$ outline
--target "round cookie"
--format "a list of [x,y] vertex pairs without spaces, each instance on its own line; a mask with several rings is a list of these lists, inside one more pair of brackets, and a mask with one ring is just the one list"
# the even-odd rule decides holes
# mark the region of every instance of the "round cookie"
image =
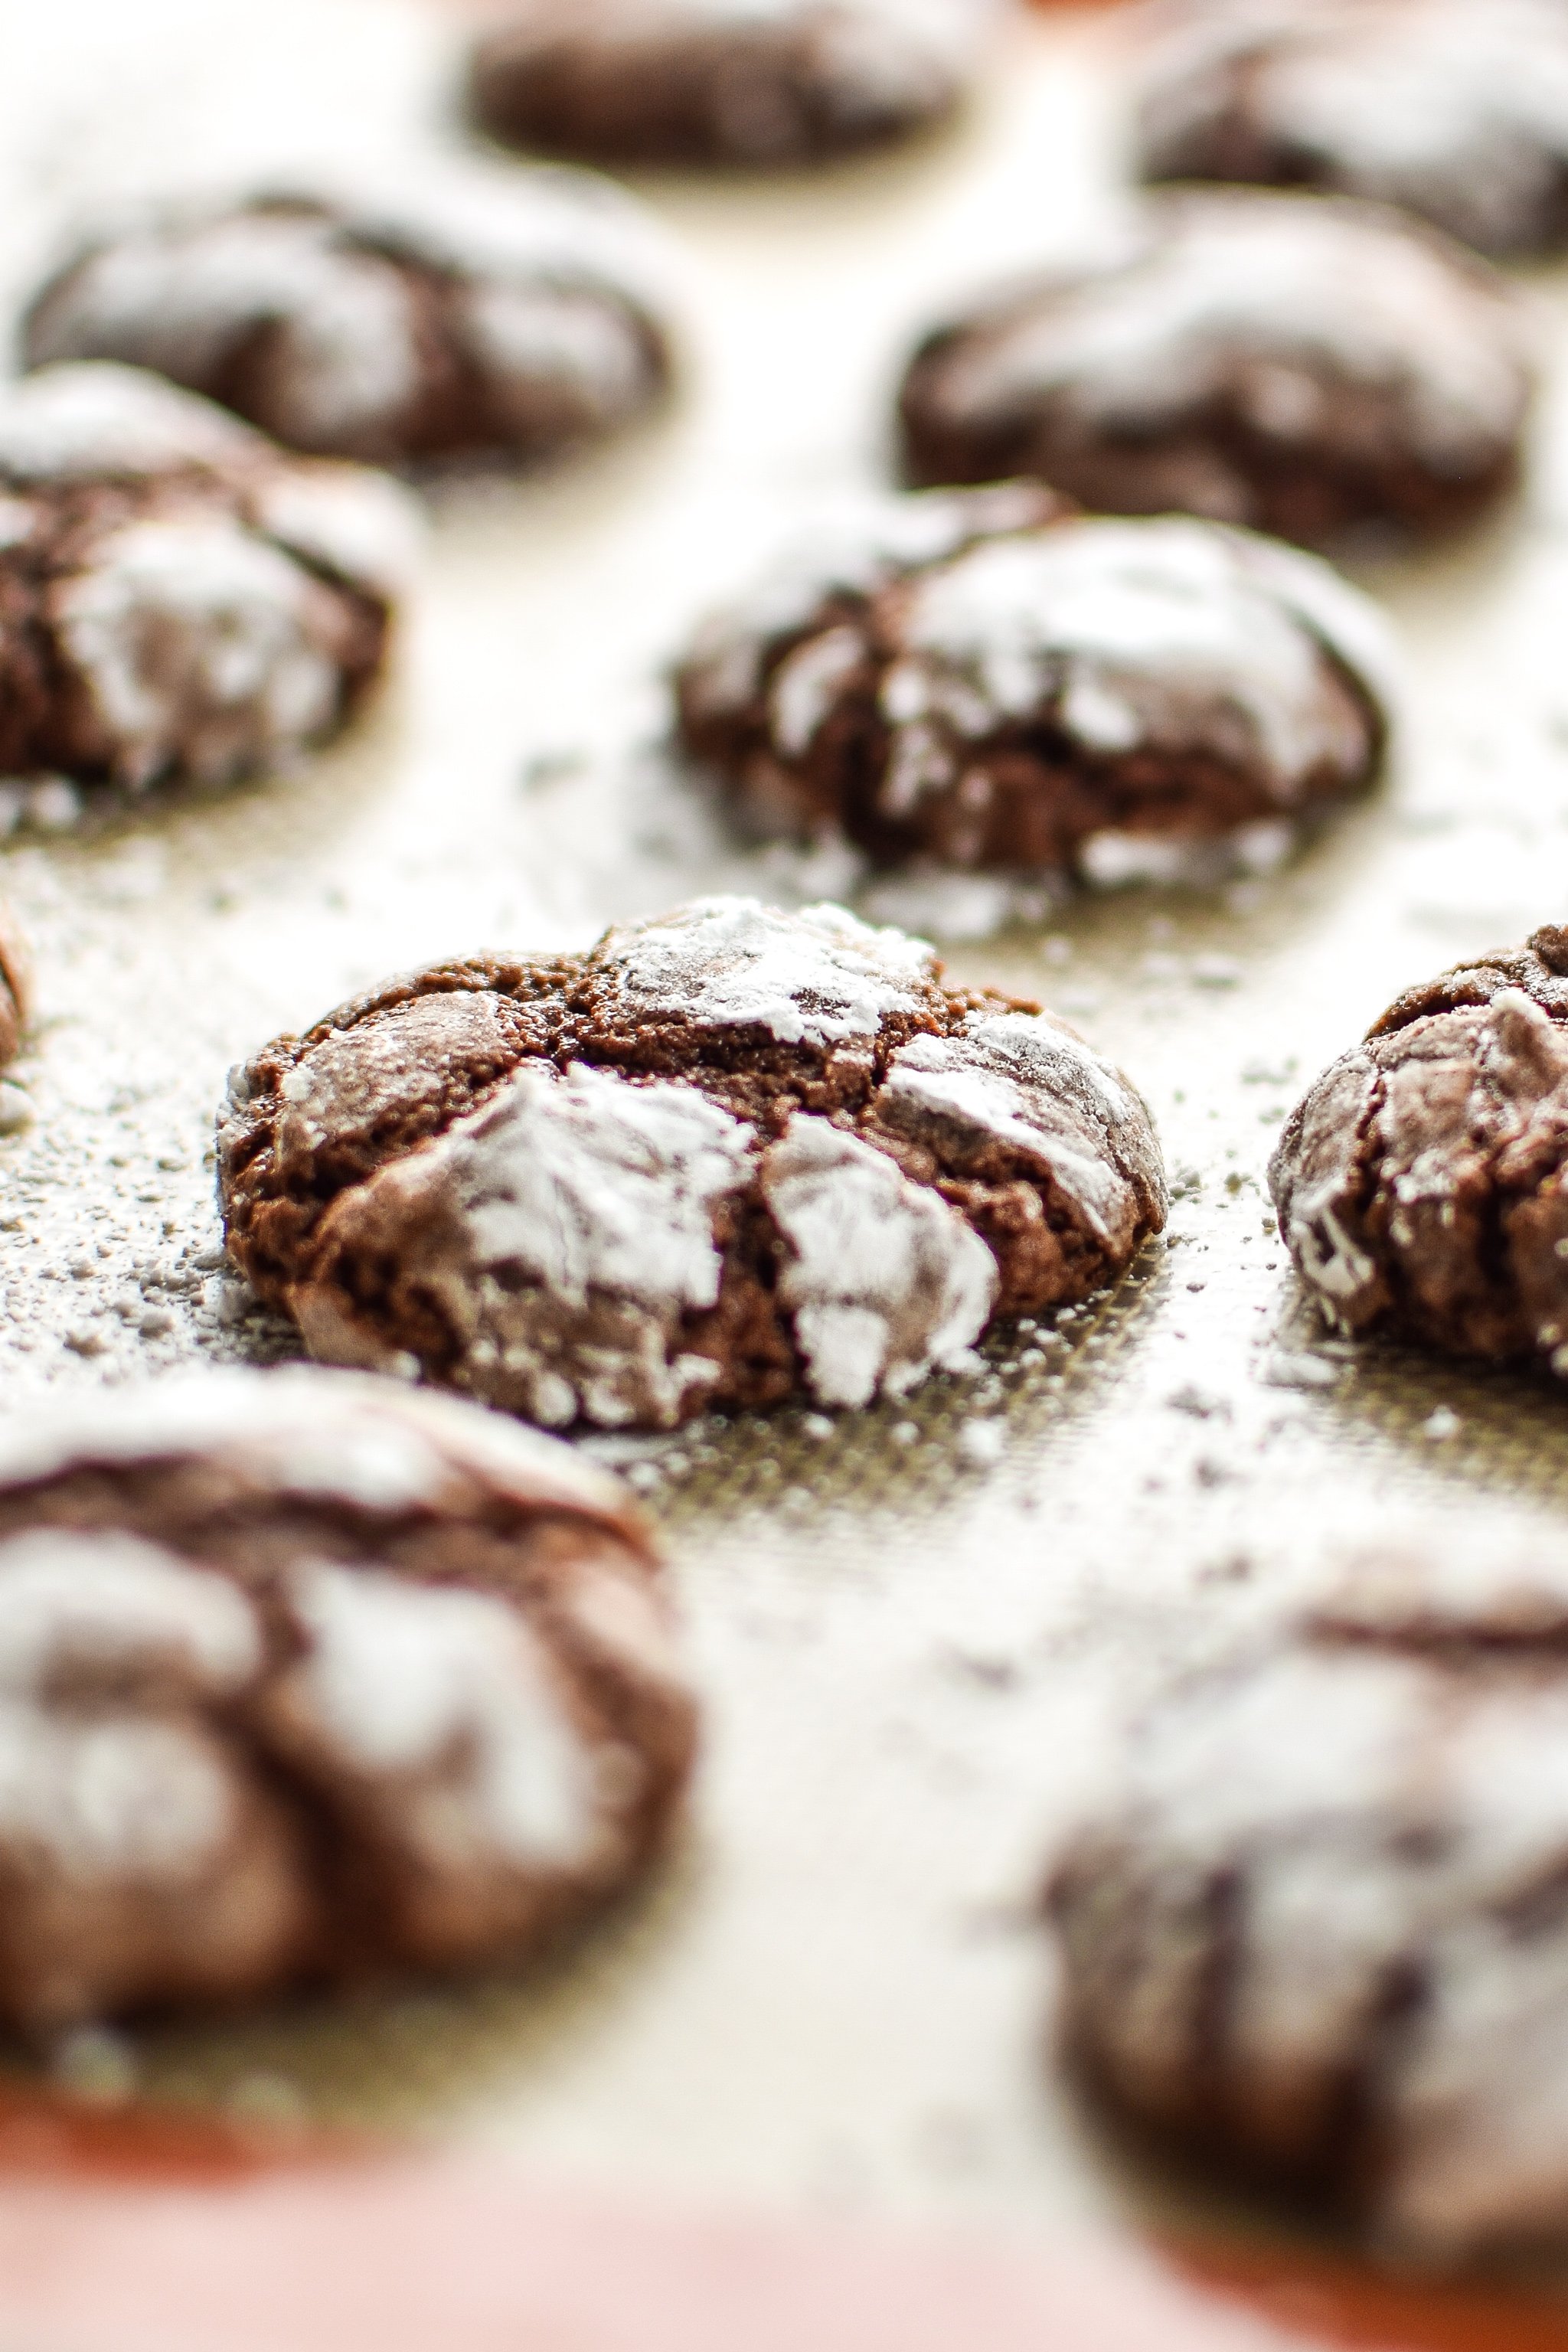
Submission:
[[1276,862],[1300,824],[1373,782],[1385,748],[1387,646],[1375,609],[1315,559],[1258,537],[1180,518],[1127,521],[1060,516],[1059,501],[1013,484],[973,494],[889,500],[866,517],[841,550],[831,534],[705,625],[675,672],[679,738],[756,833],[811,838],[842,833],[878,863],[999,871],[1049,879],[1206,878],[1217,864]]
[[1307,1607],[1173,1680],[1132,1727],[1121,1778],[1074,1834],[1053,1876],[1048,1902],[1065,1959],[1065,2042],[1091,2082],[1119,2110],[1251,2187],[1270,2180],[1328,2203],[1400,2253],[1447,2263],[1510,2242],[1568,2238],[1568,2048],[1562,1994],[1568,1966],[1568,1558],[1500,1559],[1494,1541],[1470,1557],[1390,1547],[1357,1559]]
[[647,230],[629,197],[585,173],[426,172],[395,192],[285,192],[133,213],[106,226],[68,260],[34,299],[21,330],[26,364],[103,358],[145,367],[224,404],[287,446],[310,453],[393,464],[495,456],[529,463],[623,427],[650,409],[668,385],[670,365]]
[[936,1369],[963,1369],[994,1318],[1078,1301],[1118,1277],[1167,1212],[1163,1160],[1146,1108],[1127,1080],[1052,1016],[1014,1000],[948,988],[926,943],[825,906],[789,915],[742,898],[712,898],[605,936],[589,953],[544,961],[477,958],[406,975],[268,1047],[235,1074],[219,1130],[219,1179],[231,1257],[264,1299],[292,1315],[314,1356],[426,1377],[552,1426],[670,1427],[710,1407],[763,1406],[798,1394],[837,1407],[907,1392]]
[[0,778],[112,782],[134,793],[163,781],[217,786],[260,768],[287,765],[344,726],[379,676],[413,544],[412,518],[403,493],[373,473],[289,457],[219,409],[145,373],[104,362],[54,367],[0,390]]
[[1544,927],[1523,948],[1478,959],[1401,996],[1366,1036],[1318,1079],[1287,1121],[1269,1169],[1281,1233],[1300,1277],[1329,1318],[1352,1333],[1378,1329],[1453,1353],[1497,1360],[1535,1359],[1568,1378],[1568,929]]
[[477,126],[507,144],[606,162],[764,168],[792,164],[893,142],[940,122],[956,110],[975,68],[985,0],[579,0],[563,11],[555,0],[523,0],[477,40],[469,67],[468,103]]
[[1409,535],[1455,529],[1497,500],[1514,482],[1533,384],[1521,311],[1511,290],[1481,262],[1388,211],[1328,198],[1219,190],[1156,198],[1092,265],[1028,279],[989,297],[925,339],[905,375],[900,403],[906,478],[918,484],[981,482],[1035,474],[1094,510],[1132,513],[1192,512],[1320,545],[1373,527]]
[[7,1421],[0,1459],[0,2020],[37,2032],[134,2010],[238,2002],[307,1982],[511,1962],[568,1929],[641,1873],[667,1838],[693,1756],[694,1705],[670,1649],[666,1603],[646,1528],[621,1486],[554,1443],[457,1403],[341,1374],[200,1375]]
[[1556,0],[1232,0],[1234,5],[1179,9],[1145,59],[1138,133],[1139,163],[1144,179],[1248,182],[1331,189],[1399,205],[1480,251],[1506,255],[1553,252],[1568,238],[1568,16]]

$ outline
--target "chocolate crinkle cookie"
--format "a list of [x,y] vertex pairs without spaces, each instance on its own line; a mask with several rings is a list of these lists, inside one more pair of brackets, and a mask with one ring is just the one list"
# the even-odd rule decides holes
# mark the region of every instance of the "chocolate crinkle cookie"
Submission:
[[239,2001],[303,1983],[511,1961],[566,1930],[641,1872],[667,1836],[694,1751],[694,1704],[676,1662],[656,1559],[626,1490],[560,1445],[463,1405],[340,1374],[300,1370],[191,1378],[7,1423],[0,1465],[0,2020],[35,2032],[134,2010]]
[[369,471],[292,457],[216,407],[143,373],[104,362],[54,367],[0,390],[0,779],[5,814],[12,823],[41,792],[75,804],[68,782],[112,782],[135,793],[165,780],[220,785],[251,771],[289,763],[344,726],[378,677],[415,541],[405,495]]
[[835,1407],[906,1392],[936,1369],[963,1369],[993,1318],[1079,1300],[1116,1278],[1166,1215],[1163,1168],[1147,1110],[1129,1083],[1065,1025],[1028,1004],[947,987],[931,948],[827,905],[788,915],[746,899],[715,898],[605,936],[588,954],[548,960],[472,959],[405,976],[269,1047],[235,1074],[218,1141],[230,1255],[265,1299],[290,1313],[316,1357],[425,1376],[551,1425],[672,1426],[710,1406],[762,1406],[799,1393]]
[[1130,521],[1071,517],[1051,494],[1005,484],[980,492],[886,500],[847,532],[828,531],[702,627],[675,674],[679,736],[753,833],[808,839],[843,834],[879,864],[990,870],[1057,880],[1206,879],[1220,859],[1260,866],[1279,862],[1300,824],[1369,786],[1380,771],[1387,731],[1389,648],[1375,608],[1315,559],[1259,537],[1180,517]]
[[954,112],[976,68],[983,19],[996,12],[988,0],[525,0],[509,8],[475,45],[469,70],[469,110],[480,129],[509,144],[606,162],[763,167],[786,165],[892,142],[941,121]]
[[102,226],[51,278],[32,302],[21,336],[27,364],[103,358],[149,368],[226,404],[287,446],[308,452],[391,464],[479,457],[533,461],[625,425],[652,407],[670,374],[656,244],[632,200],[588,173],[468,172],[418,173],[396,191],[287,192],[133,213]]
[[1479,250],[1502,255],[1555,251],[1568,239],[1568,15],[1557,0],[1205,0],[1163,9],[1145,62],[1137,142],[1144,178],[1262,183],[1336,190],[1397,204]]
[[1120,2111],[1252,2186],[1268,2180],[1324,2200],[1399,2253],[1447,2263],[1529,2240],[1568,2240],[1568,1562],[1561,1552],[1500,1559],[1496,1543],[1446,1558],[1441,1537],[1357,1556],[1303,1608],[1177,1675],[1131,1727],[1121,1771],[1073,1835],[1053,1875],[1048,1903],[1065,1957],[1065,2040],[1089,2080]]
[[900,395],[906,474],[915,484],[964,483],[1037,474],[1089,508],[1116,512],[1189,511],[1318,545],[1367,533],[1430,534],[1468,522],[1511,487],[1534,383],[1523,313],[1514,292],[1480,260],[1389,210],[1325,197],[1218,189],[1155,198],[1092,262],[1003,288],[931,334],[912,360]]
[[1568,929],[1546,927],[1525,948],[1482,958],[1405,993],[1375,1024],[1363,1044],[1341,1057],[1313,1086],[1288,1120],[1269,1171],[1282,1234],[1301,1279],[1333,1322],[1353,1332],[1379,1329],[1463,1355],[1495,1360],[1536,1358],[1568,1378]]

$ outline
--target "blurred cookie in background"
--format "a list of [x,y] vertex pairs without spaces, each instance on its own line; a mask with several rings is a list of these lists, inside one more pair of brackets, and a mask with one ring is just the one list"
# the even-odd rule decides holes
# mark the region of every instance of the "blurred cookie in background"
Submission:
[[1470,254],[1387,209],[1321,197],[1214,189],[1155,198],[1092,262],[1004,287],[930,334],[912,359],[899,397],[904,472],[913,484],[968,483],[1031,473],[1101,512],[1194,512],[1318,546],[1383,532],[1415,538],[1457,530],[1499,501],[1516,481],[1535,379],[1528,315],[1509,286]]
[[1549,925],[1521,948],[1481,956],[1405,993],[1310,1088],[1288,1119],[1268,1171],[1281,1232],[1300,1278],[1331,1321],[1352,1332],[1383,1332],[1465,1357],[1530,1361],[1568,1378],[1568,929]]
[[629,196],[592,174],[544,169],[523,173],[419,164],[395,189],[289,190],[129,212],[90,235],[34,298],[21,329],[26,364],[105,358],[148,368],[223,404],[286,446],[306,452],[397,466],[480,457],[531,465],[625,427],[649,412],[668,388],[671,369],[657,236]]
[[1054,495],[1020,483],[966,492],[886,498],[824,528],[702,626],[674,673],[679,737],[751,834],[808,840],[846,837],[879,865],[1002,873],[1063,884],[1213,878],[1228,866],[1278,864],[1303,826],[1374,782],[1389,733],[1390,649],[1377,609],[1316,559],[1258,536],[1184,518],[1125,520],[1072,516]]
[[1145,179],[1251,182],[1334,190],[1398,205],[1481,251],[1497,255],[1550,254],[1568,244],[1568,14],[1556,0],[1206,0],[1162,10],[1143,67],[1137,140],[1139,169]]
[[0,791],[10,820],[67,824],[82,807],[80,786],[109,785],[132,797],[166,782],[219,787],[262,769],[286,767],[340,730],[363,704],[384,667],[393,618],[416,549],[416,519],[403,492],[371,471],[292,457],[210,404],[146,373],[105,362],[48,368],[0,390]]
[[928,944],[826,904],[794,913],[724,897],[607,932],[589,953],[551,958],[475,957],[405,974],[261,1051],[234,1073],[218,1134],[219,1180],[231,1259],[265,1300],[292,1316],[316,1358],[428,1379],[554,1427],[669,1428],[712,1408],[756,1408],[796,1398],[847,1409],[909,1393],[937,1370],[976,1370],[975,1344],[997,1318],[1077,1302],[1117,1279],[1167,1214],[1163,1162],[1147,1108],[1132,1085],[1066,1025],[1030,1003],[950,986]]
[[1087,2081],[1117,2112],[1250,2190],[1272,2186],[1312,2201],[1403,2258],[1453,2263],[1500,2247],[1568,2239],[1568,1557],[1548,1538],[1523,1551],[1494,1535],[1460,1549],[1436,1528],[1350,1557],[1311,1596],[1177,1674],[1131,1726],[1120,1768],[1079,1824],[1053,1872],[1047,1901],[1064,1960],[1063,2040]]
[[661,163],[761,169],[787,166],[888,143],[938,124],[955,112],[980,68],[986,32],[1000,11],[990,0],[516,0],[475,43],[469,69],[468,105],[477,127],[508,145],[616,164]]
[[0,1880],[6,1927],[0,1960],[0,2020],[38,2034],[110,2014],[247,2001],[308,1984],[515,1962],[571,1929],[644,1871],[668,1836],[693,1758],[696,1710],[672,1647],[668,1609],[647,1530],[623,1486],[556,1444],[468,1407],[341,1374],[200,1374],[9,1420],[0,1445]]

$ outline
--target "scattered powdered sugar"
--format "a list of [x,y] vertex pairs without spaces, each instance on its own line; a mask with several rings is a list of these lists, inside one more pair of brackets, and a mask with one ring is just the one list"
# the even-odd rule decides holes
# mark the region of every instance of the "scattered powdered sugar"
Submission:
[[0,389],[0,478],[18,488],[110,478],[146,478],[195,465],[226,467],[263,446],[250,430],[211,403],[131,368],[104,362],[54,367]]
[[791,1312],[810,1388],[821,1403],[861,1407],[879,1392],[905,1394],[934,1369],[967,1369],[994,1299],[998,1272],[987,1245],[935,1192],[910,1182],[889,1158],[866,1142],[803,1113],[763,1160],[763,1194],[792,1254],[780,1275],[780,1296]]
[[1047,712],[1090,754],[1150,751],[1249,757],[1264,765],[1274,796],[1288,805],[1321,769],[1359,774],[1368,757],[1364,720],[1344,698],[1325,692],[1324,653],[1359,678],[1362,644],[1384,636],[1375,612],[1315,559],[1247,533],[1184,518],[1067,522],[1031,536],[982,545],[910,587],[901,620],[905,654],[886,675],[881,699],[892,728],[885,799],[897,798],[905,774],[946,788],[965,759],[962,745]]
[[175,765],[213,784],[300,747],[331,723],[338,706],[340,677],[334,659],[310,638],[307,577],[283,552],[229,520],[195,517],[133,522],[100,538],[85,568],[56,585],[50,602],[63,647],[89,690],[104,728],[116,772],[132,788],[142,788]]
[[226,1578],[185,1564],[150,1544],[125,1536],[47,1529],[20,1536],[0,1545],[0,1689],[8,1694],[40,1694],[60,1674],[115,1675],[148,1669],[172,1669],[210,1692],[231,1693],[258,1671],[263,1660],[258,1626],[247,1601]]
[[290,1679],[289,1702],[352,1771],[382,1782],[395,1800],[399,1836],[452,1861],[481,1861],[494,1850],[514,1864],[569,1868],[588,1857],[595,1828],[588,1758],[536,1643],[511,1608],[489,1595],[410,1584],[375,1572],[316,1566],[298,1573],[294,1602],[311,1641],[309,1656]]
[[787,914],[745,898],[712,898],[696,901],[672,917],[628,931],[612,932],[595,951],[595,964],[613,973],[630,1005],[651,1015],[685,1017],[695,1028],[762,1027],[781,1042],[826,1045],[875,1036],[888,1015],[919,1012],[936,964],[930,945],[890,929],[873,929],[837,906],[825,904]]

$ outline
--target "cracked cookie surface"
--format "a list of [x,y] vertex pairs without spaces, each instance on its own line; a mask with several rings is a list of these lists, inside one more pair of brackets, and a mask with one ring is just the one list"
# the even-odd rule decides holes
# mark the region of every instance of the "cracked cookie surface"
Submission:
[[21,331],[26,363],[107,359],[147,368],[226,405],[285,446],[315,454],[389,465],[496,457],[531,463],[626,426],[651,408],[667,386],[671,367],[650,236],[632,199],[594,175],[561,171],[491,173],[424,170],[395,189],[291,190],[135,213],[95,234],[34,297]]
[[552,0],[524,0],[477,41],[469,66],[469,110],[479,127],[504,143],[605,162],[773,168],[879,145],[938,123],[955,110],[976,68],[984,7],[981,0],[580,0],[567,12]]
[[1131,1727],[1115,1788],[1082,1821],[1052,1874],[1048,1904],[1065,1958],[1065,2042],[1099,2091],[1143,2126],[1254,2186],[1266,2179],[1325,2200],[1399,2253],[1448,2263],[1504,2244],[1568,2235],[1568,2055],[1561,2023],[1568,1938],[1568,1561],[1560,1550],[1501,1559],[1492,1544],[1460,1552],[1439,1534],[1352,1559],[1299,1613],[1174,1679]]
[[1353,1332],[1380,1329],[1460,1355],[1500,1360],[1534,1358],[1568,1377],[1568,930],[1545,927],[1524,948],[1479,959],[1398,998],[1359,1045],[1332,1064],[1291,1113],[1269,1168],[1282,1236],[1302,1279],[1334,1322]]
[[1178,877],[1222,850],[1245,864],[1278,862],[1301,825],[1372,784],[1380,769],[1389,726],[1389,649],[1376,608],[1313,557],[1250,533],[1179,517],[1126,520],[1075,517],[1056,494],[1024,483],[874,501],[827,528],[700,629],[674,674],[679,741],[714,777],[748,830],[809,839],[842,834],[878,863],[1000,871],[1056,880]]
[[220,786],[267,766],[288,765],[345,726],[380,675],[416,538],[405,497],[384,478],[355,467],[293,457],[209,403],[139,370],[87,362],[49,368],[0,391],[0,774],[16,798],[30,777],[114,785],[132,795],[162,782]]
[[458,1403],[334,1372],[195,1375],[8,1423],[0,1454],[0,2018],[37,2033],[123,2011],[255,2000],[300,1984],[510,1962],[563,1934],[640,1874],[667,1838],[691,1763],[696,1710],[676,1658],[656,1557],[626,1489],[554,1443]]
[[219,1132],[219,1178],[232,1258],[264,1298],[291,1315],[317,1357],[426,1376],[551,1425],[672,1426],[710,1406],[763,1406],[802,1392],[837,1407],[907,1391],[936,1369],[963,1367],[993,1318],[1076,1301],[1118,1277],[1166,1214],[1163,1166],[1146,1108],[1126,1079],[1053,1016],[1005,998],[950,989],[926,943],[825,906],[789,915],[744,899],[719,898],[609,933],[586,955],[536,961],[484,957],[407,975],[268,1048],[235,1074]]
[[933,486],[1034,474],[1094,510],[1135,513],[1192,512],[1320,546],[1373,530],[1427,536],[1464,525],[1498,500],[1515,482],[1534,377],[1524,310],[1511,289],[1478,258],[1391,210],[1342,200],[1222,189],[1156,197],[1093,261],[1003,288],[931,333],[910,363],[899,400],[907,478]]

